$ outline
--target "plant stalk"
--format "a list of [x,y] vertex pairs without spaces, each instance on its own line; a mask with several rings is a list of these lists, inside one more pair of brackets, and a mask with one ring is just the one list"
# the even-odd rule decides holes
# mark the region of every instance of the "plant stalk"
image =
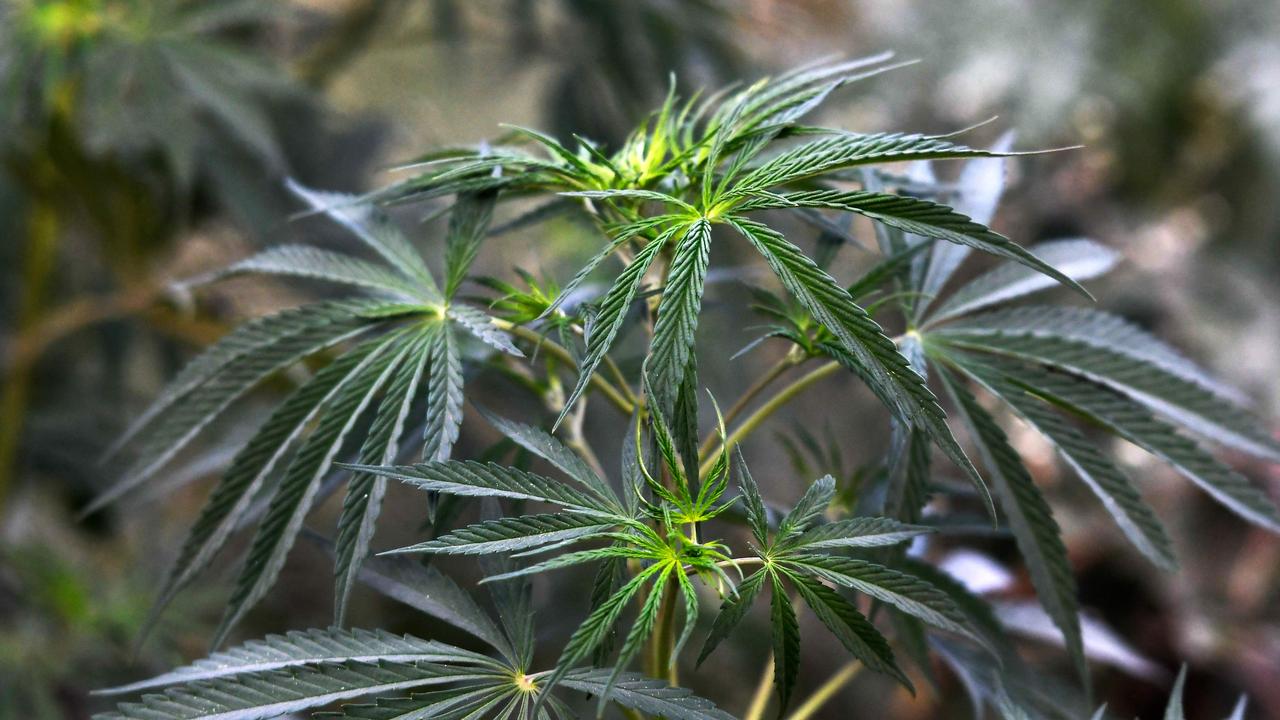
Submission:
[[743,716],[743,720],[762,720],[770,699],[774,676],[774,658],[771,652],[763,669],[747,711]]
[[787,720],[808,720],[862,671],[863,665],[860,661],[853,660],[846,664],[813,693],[804,703],[788,716]]

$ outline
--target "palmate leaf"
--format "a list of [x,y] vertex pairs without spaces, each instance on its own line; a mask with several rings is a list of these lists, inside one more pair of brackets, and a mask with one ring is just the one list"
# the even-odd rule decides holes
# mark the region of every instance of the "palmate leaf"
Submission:
[[705,220],[699,220],[689,225],[675,247],[667,279],[658,308],[658,315],[646,365],[650,386],[659,392],[658,398],[665,400],[664,414],[670,415],[674,409],[675,390],[684,382],[686,369],[691,361],[696,331],[708,266],[711,241],[711,224]]
[[349,466],[353,469],[395,478],[428,491],[465,496],[482,497],[502,497],[520,500],[531,500],[553,504],[584,513],[608,517],[614,517],[623,514],[620,509],[593,495],[576,489],[562,482],[517,469],[494,464],[469,461],[444,461],[405,466]]
[[1024,335],[1056,337],[1084,343],[1150,363],[1171,374],[1209,390],[1223,398],[1244,405],[1246,400],[1242,393],[1211,376],[1171,346],[1121,317],[1105,312],[1088,308],[1045,306],[1026,306],[993,311],[949,322],[941,332],[965,335]]
[[963,613],[948,596],[923,580],[869,561],[839,556],[788,552],[777,560],[791,571],[810,574],[837,585],[850,588],[889,604],[936,627],[978,640]]
[[417,281],[425,290],[430,298],[438,301],[443,299],[433,278],[422,257],[386,215],[369,204],[354,196],[325,192],[309,189],[293,181],[289,181],[289,189],[318,212],[322,212],[349,230],[359,239],[394,268]]
[[[977,158],[966,161],[957,180],[958,196],[947,200],[957,212],[968,216],[975,222],[985,225],[990,224],[1003,191],[1008,161],[1004,158]],[[959,245],[938,243],[932,247],[926,261],[926,267],[918,288],[924,298],[935,298],[970,253],[970,247]],[[996,152],[1007,152],[1011,149],[1015,134],[1008,130],[989,148]],[[918,312],[926,309],[930,302],[924,300],[916,307]]]
[[203,381],[165,403],[169,410],[153,417],[151,431],[144,435],[136,457],[115,485],[101,494],[85,509],[85,513],[94,512],[150,478],[163,467],[204,428],[217,417],[235,400],[270,376],[307,356],[351,338],[373,326],[368,318],[335,313],[324,322],[308,324],[297,332],[286,334],[276,340],[230,359]]
[[[634,672],[623,672],[613,679],[612,686],[608,693],[608,699],[623,707],[672,720],[732,720],[733,716],[719,709],[711,702],[683,688],[670,686],[662,681],[651,679]],[[585,669],[567,672],[560,680],[559,685],[594,695],[603,693],[609,670]]]
[[678,225],[666,230],[648,243],[635,257],[631,264],[626,267],[600,302],[596,313],[587,327],[586,354],[579,368],[579,379],[566,400],[564,408],[556,422],[557,427],[567,415],[589,382],[591,377],[616,338],[644,276],[665,245],[679,229]]
[[465,193],[459,195],[452,208],[446,240],[446,254],[445,258],[446,274],[444,294],[446,298],[452,298],[465,278],[487,233],[496,199],[496,191],[485,191],[477,193]]
[[1032,581],[1042,605],[1063,635],[1066,647],[1082,679],[1087,681],[1078,611],[1076,584],[1061,533],[1049,507],[1024,466],[1019,455],[1010,445],[1003,431],[987,411],[979,405],[975,397],[947,373],[940,373],[946,387],[956,404],[958,413],[987,469],[1020,551],[1028,566]]
[[488,657],[436,641],[422,640],[409,635],[398,636],[379,630],[343,630],[331,628],[326,630],[293,631],[285,635],[271,635],[222,652],[215,653],[192,664],[146,680],[98,691],[94,694],[113,695],[127,694],[160,687],[289,669],[314,664],[354,662],[370,663],[383,662],[412,663],[418,662],[441,663],[463,663],[488,667],[502,667]]
[[329,663],[254,674],[237,678],[206,681],[171,689],[162,694],[144,696],[140,703],[122,703],[118,712],[97,715],[94,720],[255,720],[277,717],[357,697],[448,683],[477,674],[433,663],[349,662]]
[[[347,602],[356,580],[360,566],[368,552],[385,491],[386,478],[366,473],[352,475],[338,523],[335,556],[335,625],[342,626],[345,617]],[[368,464],[391,464],[397,456],[406,419],[411,409],[429,359],[427,348],[429,336],[414,338],[413,344],[407,349],[404,364],[398,371],[378,409],[360,452],[360,462]]]
[[300,437],[323,406],[332,398],[336,388],[380,344],[380,338],[363,343],[323,369],[282,403],[237,454],[206,502],[190,531],[157,599],[147,625],[153,622],[172,597],[206,567],[247,512],[252,501],[295,440]]
[[270,502],[265,516],[260,524],[213,642],[215,648],[250,607],[262,597],[274,582],[310,508],[321,479],[342,447],[348,433],[378,392],[388,381],[411,348],[402,335],[391,337],[377,348],[338,385],[335,396],[320,419],[318,426],[297,451]]
[[[471,594],[461,588],[454,580],[437,569],[406,558],[394,557],[371,557],[363,564],[359,573],[359,580],[388,597],[479,638],[500,652],[514,664],[520,656],[512,642]],[[328,540],[321,543],[329,547]]]
[[1000,370],[1024,388],[1095,422],[1162,459],[1227,507],[1243,517],[1275,532],[1280,532],[1280,513],[1267,494],[1167,424],[1156,419],[1138,403],[1105,387],[1071,375],[1010,363],[1000,363]]
[[392,269],[342,253],[304,245],[286,245],[276,246],[235,263],[209,277],[209,282],[241,274],[267,274],[320,280],[351,286],[409,300],[432,301],[418,284]]
[[816,579],[788,571],[787,575],[795,585],[801,597],[819,619],[850,653],[870,669],[889,675],[914,692],[913,685],[898,665],[888,642],[867,618],[848,600]]
[[483,521],[451,532],[432,540],[401,548],[389,552],[398,553],[483,554],[535,549],[547,545],[586,538],[615,528],[618,523],[603,523],[598,515],[561,513],[503,518]]
[[446,324],[437,326],[433,325],[430,335],[430,363],[432,368],[427,387],[427,403],[424,436],[423,459],[430,461],[441,461],[448,460],[459,435],[463,416],[463,389],[464,381],[459,350],[452,326]]
[[862,134],[854,133],[842,133],[808,142],[783,152],[741,177],[734,185],[732,195],[742,197],[755,192],[860,165],[915,160],[984,157],[1002,157],[1016,154],[973,149],[940,138],[915,134],[887,133]]
[[840,346],[865,373],[867,382],[903,422],[925,431],[965,473],[991,509],[991,501],[985,483],[958,445],[945,421],[945,414],[919,374],[914,371],[893,342],[862,308],[852,301],[847,292],[792,244],[772,229],[743,217],[729,220],[761,253],[787,289],[812,315],[838,338]]
[[766,570],[759,570],[743,580],[732,593],[725,597],[697,659],[699,666],[733,630],[743,619],[762,589],[767,578]]
[[1130,481],[1118,467],[1097,449],[1096,445],[1069,424],[1049,406],[1020,386],[1013,385],[994,368],[983,366],[980,361],[951,356],[951,360],[967,374],[1002,399],[1055,446],[1066,461],[1102,501],[1130,541],[1145,555],[1163,569],[1172,570],[1177,566],[1171,543],[1161,523]]
[[944,205],[907,196],[868,191],[815,190],[774,195],[755,196],[736,209],[743,211],[758,209],[795,207],[833,209],[856,213],[914,235],[960,244],[1020,263],[1027,278],[1036,278],[1048,286],[1055,280],[1089,297],[1088,293],[1076,283],[1073,274],[1057,268],[1050,258],[1042,258]]
[[493,318],[482,311],[453,301],[446,309],[446,314],[449,319],[454,321],[471,335],[498,351],[517,357],[524,357],[524,353],[514,345],[509,334],[495,326]]
[[[544,459],[566,475],[593,492],[602,499],[619,506],[621,502],[609,484],[597,475],[580,456],[553,436],[538,428],[506,419],[481,408],[479,413],[505,437],[510,439],[525,449]],[[624,443],[624,450],[632,449],[632,443]]]
[[820,525],[788,541],[783,541],[780,546],[790,550],[827,550],[835,548],[862,548],[895,545],[918,536],[934,532],[932,528],[908,525],[884,517],[855,517]]
[[[997,267],[960,288],[928,315],[930,324],[962,315],[1003,302],[1051,288],[1053,284],[1047,277],[1020,265],[1005,264]],[[1109,272],[1120,259],[1119,253],[1088,239],[1053,240],[1033,246],[1026,251],[1041,263],[1076,281],[1094,278]]]
[[187,364],[151,404],[112,445],[106,456],[112,456],[147,427],[160,415],[193,390],[208,381],[230,364],[257,351],[314,326],[323,326],[352,317],[361,317],[365,311],[380,307],[383,303],[377,300],[340,300],[317,303],[251,320],[239,326]]
[[798,622],[795,611],[776,570],[771,570],[767,572],[770,582],[770,615],[771,635],[774,663],[774,682],[779,698],[780,708],[786,708],[798,677],[799,667],[800,639]]
[[1057,367],[1112,387],[1159,414],[1166,416],[1195,433],[1270,460],[1280,461],[1280,442],[1269,435],[1264,424],[1244,410],[1196,384],[1128,354],[1099,347],[1089,342],[1053,336],[1006,333],[970,333],[960,329],[939,328],[931,333],[952,345],[985,352],[1012,356]]

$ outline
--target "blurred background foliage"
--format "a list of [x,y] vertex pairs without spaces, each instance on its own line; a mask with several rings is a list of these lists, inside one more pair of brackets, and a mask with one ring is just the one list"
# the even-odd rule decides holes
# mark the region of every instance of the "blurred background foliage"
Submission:
[[[77,510],[110,476],[94,459],[185,358],[221,333],[230,319],[297,302],[297,289],[232,282],[195,300],[171,289],[172,281],[218,267],[262,244],[332,232],[320,222],[296,221],[283,179],[334,190],[365,190],[393,179],[380,168],[434,146],[494,138],[502,121],[613,142],[665,93],[672,73],[685,88],[742,80],[831,54],[854,56],[890,49],[923,62],[858,87],[821,119],[855,130],[950,131],[999,114],[974,143],[1015,127],[1020,148],[1084,144],[1084,149],[1017,161],[996,228],[1023,243],[1080,234],[1122,251],[1127,268],[1094,290],[1104,305],[1151,328],[1249,394],[1264,417],[1280,417],[1280,202],[1280,5],[1268,0],[1025,1],[717,0],[380,0],[0,0],[0,718],[81,718],[105,706],[87,691],[200,655],[228,587],[217,575],[183,599],[145,646],[133,647],[161,572],[242,427],[225,422],[224,438],[182,456],[153,492],[84,520]],[[1132,652],[1098,675],[1098,692],[1119,715],[1156,717],[1169,683],[1163,671],[1189,661],[1188,716],[1223,716],[1237,692],[1250,693],[1257,716],[1280,718],[1280,543],[1236,521],[1155,465],[1137,468],[1147,494],[1170,522],[1184,570],[1159,576],[1133,557],[1096,511],[1064,485],[1049,451],[1015,428],[1012,435],[1055,500],[1087,606]],[[758,478],[832,470],[854,483],[887,438],[879,423],[812,396],[794,405],[789,417],[827,416],[826,425],[756,443],[749,453]],[[272,596],[246,623],[245,636],[325,624],[329,616],[328,565],[323,553],[300,548]],[[498,276],[515,267],[562,280],[597,244],[577,227],[553,222],[537,232],[508,235],[477,269]],[[862,678],[829,710],[889,697],[888,718],[967,717],[953,679],[914,701],[872,678]],[[712,290],[700,341],[711,347],[741,347],[754,320],[734,311],[750,294],[729,282]],[[744,692],[712,677],[755,677],[765,648],[743,647],[693,686],[713,699],[732,701]],[[719,397],[732,397],[771,358],[767,347],[732,363],[706,363],[706,382]],[[414,613],[366,596],[357,599],[354,623],[423,632]],[[440,231],[416,208],[399,218],[428,248]],[[458,452],[474,455],[496,439],[468,422]],[[833,670],[814,652],[801,683],[814,687]],[[1277,470],[1230,458],[1277,493]],[[998,585],[1011,603],[1027,596],[1027,582],[1016,575]],[[979,543],[986,560],[1013,561],[1008,542]],[[387,517],[410,537],[418,520],[408,507]],[[612,448],[622,430],[606,423],[590,429]],[[538,590],[550,601],[576,593],[568,582]],[[251,397],[238,417],[258,413]],[[779,499],[799,491],[774,485]]]

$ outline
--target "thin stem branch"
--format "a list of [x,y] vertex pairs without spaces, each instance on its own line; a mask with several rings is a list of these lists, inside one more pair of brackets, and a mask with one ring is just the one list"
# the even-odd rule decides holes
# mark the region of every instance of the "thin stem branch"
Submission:
[[[495,319],[491,321],[495,327],[508,332],[520,338],[539,345],[542,350],[555,357],[570,366],[576,367],[577,363],[569,352],[557,343],[546,338],[535,330],[500,319]],[[625,396],[606,379],[599,375],[593,374],[589,382],[598,390],[616,407],[624,414],[629,416],[634,413],[635,407]]]
[[[750,386],[725,413],[723,419],[726,425],[732,423],[743,412],[753,399],[790,368],[802,362],[790,353],[788,353]],[[704,439],[699,449],[699,457],[705,457],[711,450],[716,440],[716,435],[713,430]]]
[[810,718],[861,672],[864,665],[859,661],[854,660],[846,664],[813,693],[804,703],[788,716],[787,720],[806,720]]
[[[839,362],[831,361],[820,366],[794,381],[780,391],[745,420],[725,440],[724,449],[731,449],[757,428],[762,422],[807,388],[841,369]],[[709,453],[700,466],[700,475],[705,475],[711,468],[714,463],[714,455]]]
[[771,652],[759,679],[750,704],[747,711],[743,716],[743,720],[762,720],[770,698],[774,677],[774,658]]
[[639,404],[639,400],[631,388],[630,384],[610,354],[606,353],[603,357],[603,361],[606,367],[614,379],[625,398],[634,406]]

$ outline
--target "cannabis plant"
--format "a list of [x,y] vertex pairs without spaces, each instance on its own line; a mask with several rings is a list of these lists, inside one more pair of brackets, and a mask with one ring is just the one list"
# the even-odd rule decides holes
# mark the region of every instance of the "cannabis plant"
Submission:
[[[293,188],[312,210],[346,226],[366,251],[358,255],[298,245],[272,248],[199,282],[247,273],[317,278],[356,292],[248,322],[193,361],[142,416],[117,448],[129,464],[96,508],[153,477],[239,396],[304,359],[314,372],[260,424],[211,493],[160,593],[157,610],[197,578],[237,529],[254,528],[214,648],[273,585],[312,508],[346,482],[337,528],[313,534],[335,557],[335,627],[267,637],[116,692],[169,687],[104,718],[261,718],[324,708],[358,697],[379,696],[337,711],[355,718],[574,717],[585,694],[601,714],[616,706],[630,717],[705,719],[731,716],[677,684],[738,631],[753,606],[767,604],[772,653],[758,696],[737,701],[751,718],[763,717],[773,684],[779,713],[790,708],[801,667],[800,613],[810,613],[856,661],[792,714],[808,718],[863,665],[909,688],[932,677],[932,655],[954,668],[977,698],[1008,717],[1080,715],[1038,686],[987,603],[929,561],[928,542],[976,509],[983,525],[1015,539],[1044,610],[1058,628],[1087,699],[1088,675],[1074,581],[1058,522],[999,420],[1009,412],[1043,435],[1101,502],[1139,553],[1169,571],[1177,564],[1161,522],[1097,436],[1121,437],[1163,460],[1244,519],[1276,531],[1280,518],[1267,496],[1181,431],[1278,461],[1280,446],[1226,389],[1156,338],[1114,316],[1088,307],[1010,304],[1059,284],[1088,297],[1079,283],[1110,270],[1117,254],[1086,239],[1059,240],[1027,249],[986,228],[1000,195],[1008,137],[989,150],[965,146],[952,136],[854,132],[805,123],[810,113],[840,87],[895,67],[882,56],[798,70],[739,89],[668,99],[617,148],[578,138],[569,146],[536,131],[514,127],[487,145],[437,150],[409,164],[409,178],[360,198]],[[847,371],[863,382],[887,409],[893,437],[882,460],[855,480],[802,476],[807,489],[791,507],[778,505],[777,479],[754,480],[740,449],[780,406],[825,378]],[[787,345],[784,357],[723,413],[699,383],[699,366],[725,354],[700,355],[694,344],[715,245],[733,243],[757,253],[777,281],[755,289],[755,308],[768,323],[760,341]],[[561,287],[521,271],[519,280],[467,279],[485,240],[563,214],[596,228],[604,248]],[[476,410],[505,440],[479,459],[455,458],[468,371],[506,375],[552,411],[546,420],[517,421],[504,408]],[[474,636],[484,650],[343,627],[349,597],[361,581]],[[567,639],[539,633],[530,586],[575,565],[593,569],[588,606]],[[419,489],[430,531],[421,542],[368,557],[388,479]],[[385,207],[444,199],[449,219],[437,270],[384,213]],[[620,459],[603,464],[582,430],[590,396],[628,420]],[[852,215],[872,219],[882,257],[849,282],[833,277],[831,261],[853,237]],[[471,556],[479,563],[495,615],[430,562],[437,555]],[[619,338],[638,325],[648,346],[639,365],[614,358]],[[952,290],[954,274],[975,249],[999,264]],[[930,161],[966,160],[956,182],[936,180]],[[942,389],[970,449],[963,448],[930,383]],[[811,255],[793,241],[801,227],[815,228],[819,249]],[[615,263],[620,269],[599,293],[587,279]],[[555,662],[538,662],[534,640],[547,644]],[[457,523],[467,502],[481,514],[472,524]],[[715,617],[699,642],[698,620]]]

